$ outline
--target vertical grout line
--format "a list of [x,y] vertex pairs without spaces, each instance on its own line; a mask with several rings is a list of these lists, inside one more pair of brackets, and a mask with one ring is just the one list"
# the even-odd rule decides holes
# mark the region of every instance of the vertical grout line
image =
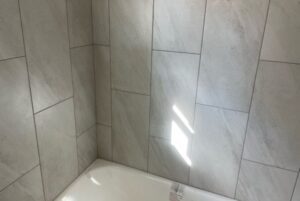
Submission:
[[33,96],[32,95],[31,83],[29,70],[29,66],[26,52],[26,48],[24,32],[24,28],[22,16],[20,0],[18,0],[19,15],[21,24],[21,28],[23,44],[25,60],[26,64],[27,76],[29,89],[31,102],[32,114],[35,135],[37,148],[37,153],[38,155],[40,172],[42,185],[43,191],[43,196],[45,201],[46,199],[45,186],[44,182],[42,166],[41,161],[40,151],[40,147],[38,139],[37,131],[36,120],[34,112]]
[[109,24],[108,22],[109,27],[109,31],[108,29],[109,35],[109,61],[110,85],[110,103],[111,101],[110,107],[111,105],[110,112],[110,122],[111,126],[110,135],[111,144],[110,148],[111,154],[111,161],[115,161],[113,160],[114,156],[113,158],[114,139],[113,124],[113,122],[112,118],[113,114],[112,95],[113,90],[112,89],[112,65],[111,42],[111,7],[110,0],[106,0],[108,1],[108,18]]
[[154,29],[154,23],[155,5],[155,0],[153,0],[152,3],[152,27],[151,50],[151,56],[150,73],[150,82],[149,101],[149,111],[148,128],[148,138],[147,143],[148,141],[147,154],[147,165],[146,170],[149,174],[149,158],[150,154],[149,152],[150,148],[151,128],[151,103],[152,85],[152,76],[153,58],[153,47]]
[[234,193],[234,198],[236,198],[237,188],[238,186],[241,169],[242,162],[243,158],[245,144],[248,130],[249,123],[251,112],[250,112],[252,107],[254,94],[256,81],[259,65],[260,61],[260,57],[262,49],[265,32],[268,19],[271,0],[268,1],[268,2],[265,19],[265,22],[261,39],[260,43],[260,48],[257,61],[256,72],[255,72],[253,85],[251,98],[249,107],[247,120],[246,125],[246,130],[245,128],[243,143],[242,148],[242,152],[240,158],[239,168],[238,173],[236,180],[235,192]]
[[295,183],[293,189],[291,196],[290,201],[293,201],[293,198],[296,190],[297,184],[299,178],[300,170],[299,168],[299,171],[298,171]]
[[[201,64],[202,55],[204,39],[205,24],[207,8],[208,0],[205,0],[204,7],[203,19],[202,30],[202,35],[200,47],[200,53],[199,57],[198,70],[197,79],[196,88],[195,103],[194,107],[193,122],[193,126],[195,129],[195,120],[197,104],[198,89],[199,85],[200,70]],[[190,179],[191,167],[189,167],[188,176],[188,184],[190,184]],[[190,151],[190,155],[192,155],[193,149],[193,147],[191,143]],[[194,136],[196,134],[195,132]],[[191,138],[193,137],[192,135]]]

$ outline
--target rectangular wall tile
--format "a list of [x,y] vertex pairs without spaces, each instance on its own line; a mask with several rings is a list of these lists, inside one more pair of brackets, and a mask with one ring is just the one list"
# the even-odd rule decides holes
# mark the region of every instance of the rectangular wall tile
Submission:
[[204,33],[203,49],[201,61],[199,82],[197,102],[203,104],[211,105],[248,112],[250,104],[254,80],[259,54],[268,5],[268,0],[254,0],[250,1],[238,0],[233,1],[215,0],[210,0],[207,5],[206,18]]
[[97,124],[97,132],[98,150],[98,157],[108,160],[112,160],[112,140],[111,127],[109,126],[105,126]]
[[286,201],[290,200],[292,195],[293,189],[297,175],[297,173],[284,170],[272,167],[262,165],[246,161],[243,161],[242,163],[240,175],[238,184],[237,189],[237,194],[236,196],[238,200],[247,201]]
[[114,88],[140,93],[149,94],[150,90],[150,80],[151,58],[152,23],[152,16],[153,0],[126,0],[128,1],[120,0],[110,0],[110,10],[111,42],[112,84]]
[[94,35],[93,33],[94,38],[93,40],[95,44],[109,45],[109,0],[92,0],[93,18],[93,25]]
[[171,144],[171,140],[167,140],[156,138],[150,137],[149,146],[149,154],[148,171],[153,174],[167,178],[176,181],[187,184],[189,176],[189,165],[181,155],[178,151],[178,146],[177,148]]
[[245,146],[244,156],[245,158],[280,167],[293,170],[298,171],[300,167],[300,134],[299,136],[300,128],[299,120],[300,118],[300,109],[299,105],[300,101],[300,65],[296,65],[270,62],[261,62],[258,71],[253,100],[250,116]]
[[1,60],[14,57],[23,56],[24,56],[24,49],[23,42],[21,25],[19,9],[18,0],[0,0],[0,28],[1,26],[0,33],[0,60]]
[[153,45],[153,49],[168,50],[186,52],[200,53],[202,34],[204,13],[205,7],[205,0],[155,0],[154,7],[154,30]]
[[76,47],[84,45],[88,45],[93,43],[92,32],[93,28],[92,21],[92,0],[67,0],[68,12],[68,22],[69,28],[70,46],[72,47]]
[[282,1],[280,0],[272,0],[270,4],[269,14],[264,38],[261,56],[262,59],[280,61],[293,62],[300,63],[300,25],[300,5],[299,0]]
[[97,143],[96,128],[96,124],[95,126],[91,128],[84,133],[77,137],[77,143],[78,163],[78,167],[79,173],[83,172],[93,161],[97,159]]
[[149,118],[149,103],[150,101],[148,96],[126,93],[118,91],[113,91],[112,102],[113,106],[112,115],[112,123],[113,145],[113,160],[120,163],[136,168],[144,170],[147,170],[148,142]]
[[107,125],[111,125],[111,84],[110,63],[110,51],[109,47],[101,46],[97,46],[97,44],[94,48],[95,69],[96,71],[96,92],[97,114],[97,123],[99,123]]
[[[171,53],[157,51],[153,51],[153,58],[152,80],[151,103],[151,119],[150,130],[151,136],[157,136],[167,138],[171,138],[172,132],[172,122],[183,123],[180,114],[187,120],[189,125],[193,125],[193,120],[195,103],[197,86],[197,80],[199,64],[199,56],[191,54]],[[189,136],[191,132],[187,130]],[[180,113],[178,115],[177,109]]]
[[234,197],[235,189],[237,183],[240,161],[242,152],[247,120],[248,116],[246,113],[237,112],[205,106],[197,105],[195,121],[195,134],[192,139],[193,142],[192,147],[192,164],[190,178],[190,182],[193,186],[230,197]]
[[69,52],[69,45],[67,27],[66,2],[61,0],[20,0],[21,11],[23,23],[23,27],[26,47],[26,52],[29,68],[30,77],[33,100],[34,111],[37,112],[63,100],[72,96],[72,79]]
[[96,116],[95,89],[94,65],[93,58],[93,46],[84,46],[86,47],[74,48],[71,51],[71,58],[73,78],[74,98],[74,103],[76,127],[76,131],[77,135],[79,135],[88,129],[95,124],[96,120]]
[[42,175],[44,184],[46,200],[51,201],[55,197],[63,190],[77,177],[78,173],[77,151],[76,146],[76,137],[74,116],[73,103],[73,99],[69,99],[40,113],[35,116],[39,146],[42,172]]
[[29,172],[20,178],[15,182],[11,185],[2,191],[0,193],[0,201],[44,201],[44,198],[43,189],[40,170],[40,166],[37,166]]
[[1,96],[0,101],[0,191],[5,187],[39,163],[37,146],[34,126],[33,113],[31,103],[27,71],[25,58],[19,58],[10,60],[0,61],[0,92]]
[[298,174],[298,178],[296,186],[294,192],[292,201],[299,201],[300,199],[300,178]]

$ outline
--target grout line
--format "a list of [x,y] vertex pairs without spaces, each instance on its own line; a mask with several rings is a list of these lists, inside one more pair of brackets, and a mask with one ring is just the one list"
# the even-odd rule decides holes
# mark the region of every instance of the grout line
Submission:
[[265,32],[268,19],[269,12],[271,0],[269,0],[266,12],[265,21],[265,22],[262,35],[260,42],[260,48],[258,56],[258,58],[255,75],[254,74],[254,79],[252,91],[249,108],[248,113],[248,115],[246,125],[246,129],[245,129],[243,142],[241,156],[240,155],[240,160],[238,174],[236,179],[236,183],[234,195],[234,198],[236,198],[237,188],[238,186],[241,169],[242,162],[244,153],[246,138],[247,138],[248,126],[251,113],[251,110],[253,102],[254,93],[256,81],[259,65],[260,57],[262,49]]
[[111,154],[110,159],[111,161],[115,161],[113,160],[114,140],[113,123],[112,116],[113,116],[112,95],[113,88],[112,85],[112,62],[111,39],[111,7],[110,0],[106,0],[108,1],[108,21],[109,30],[108,28],[109,35],[108,33],[109,39],[109,61],[110,79],[110,103],[111,101],[110,108],[110,114],[111,132],[110,138],[111,142],[110,150]]
[[153,47],[154,29],[155,11],[155,0],[153,0],[152,3],[153,3],[152,8],[152,24],[151,47],[151,56],[150,73],[150,79],[149,96],[149,109],[148,116],[149,114],[148,125],[148,130],[147,143],[148,141],[147,150],[147,159],[146,157],[147,163],[146,172],[150,173],[149,172],[149,159],[150,155],[149,151],[150,149],[151,125],[151,103],[152,85],[152,77],[153,59]]
[[141,95],[144,96],[149,96],[151,95],[147,94],[136,92],[126,90],[114,88],[112,88],[112,91],[121,92],[129,94]]
[[70,50],[79,48],[86,47],[93,46],[93,44],[84,44],[86,45],[82,45],[71,47],[70,45]]
[[278,63],[287,64],[300,65],[300,63],[295,62],[291,62],[279,61],[271,60],[261,59],[260,62],[267,62]]
[[178,51],[168,50],[154,49],[152,48],[153,51],[162,52],[171,53],[186,54],[196,55],[200,55],[200,53],[196,53],[190,52]]
[[86,133],[97,125],[96,123],[92,123],[94,124],[90,126],[79,134],[77,136],[77,132],[76,134],[76,138],[78,138],[83,135],[86,134]]
[[69,97],[65,99],[61,100],[58,102],[43,109],[33,114],[36,115],[42,112],[55,106],[59,104],[72,98],[74,97],[72,96],[70,97]]
[[[2,62],[15,59],[26,57],[26,52],[25,55],[21,56],[12,57],[0,60],[0,62]],[[25,49],[24,47],[24,51],[25,53]],[[23,41],[23,43],[24,43],[24,42]]]
[[113,127],[110,125],[99,122],[96,122],[96,124],[101,126],[108,127]]
[[19,16],[20,16],[21,28],[23,44],[25,60],[26,64],[27,75],[29,90],[31,102],[32,116],[35,135],[36,145],[39,162],[40,167],[41,183],[42,181],[43,196],[46,201],[45,185],[44,182],[42,166],[41,161],[40,147],[38,137],[37,130],[36,121],[34,113],[34,109],[32,92],[30,76],[29,70],[29,66],[26,51],[26,45],[24,33],[23,22],[21,9],[20,0],[18,0]]
[[101,44],[95,43],[92,45],[97,46],[111,47],[110,46],[109,44]]
[[206,104],[196,103],[196,105],[210,107],[219,109],[224,110],[235,112],[243,113],[247,114],[250,112],[246,112],[244,111],[238,110],[227,108],[222,107],[213,105]]
[[299,170],[297,174],[296,180],[294,186],[291,196],[290,201],[292,201],[295,194],[296,189],[298,180],[299,179],[300,169]]
[[[202,35],[200,47],[200,51],[198,67],[197,81],[196,86],[195,102],[194,106],[193,123],[193,127],[195,127],[196,111],[197,103],[198,89],[199,85],[200,71],[201,63],[203,48],[204,39],[205,23],[206,19],[207,5],[208,0],[205,0],[204,9],[203,19],[202,30]],[[189,167],[188,178],[188,184],[190,184],[190,181],[191,167]],[[191,144],[190,152],[191,158],[192,156],[193,151],[193,147]]]

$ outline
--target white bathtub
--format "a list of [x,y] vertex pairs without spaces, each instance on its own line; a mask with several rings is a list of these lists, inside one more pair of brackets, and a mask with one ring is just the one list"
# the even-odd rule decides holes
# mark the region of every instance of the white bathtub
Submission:
[[55,200],[58,201],[235,201],[230,199],[204,191],[180,184],[140,171],[114,163],[98,159],[79,177]]

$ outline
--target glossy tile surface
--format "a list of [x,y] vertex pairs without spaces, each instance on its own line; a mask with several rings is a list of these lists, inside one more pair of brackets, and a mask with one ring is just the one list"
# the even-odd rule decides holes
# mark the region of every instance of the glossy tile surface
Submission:
[[152,23],[152,16],[153,0],[126,0],[128,1],[120,0],[110,0],[110,16],[111,44],[112,84],[114,88],[146,94],[149,94],[150,90],[150,80],[151,58]]
[[195,121],[195,133],[192,137],[192,165],[190,175],[190,181],[191,185],[202,189],[231,197],[234,197],[235,189],[237,182],[239,168],[243,145],[248,114],[244,113],[220,109],[212,107],[197,105]]
[[118,91],[113,91],[112,102],[113,105],[112,110],[112,124],[113,146],[113,160],[120,163],[143,170],[147,170],[148,143],[149,117],[149,97],[141,95],[126,93]]
[[299,105],[300,99],[300,65],[287,64],[267,62],[261,62],[258,71],[250,117],[245,145],[244,158],[277,166],[298,171],[300,167],[300,134],[299,136],[300,128],[299,120],[300,118],[300,109]]
[[267,10],[268,0],[256,0],[248,1],[238,0],[234,1],[214,0],[209,0],[207,6],[202,55],[201,60],[200,73],[197,102],[202,104],[218,106],[225,108],[248,112],[253,88],[254,80],[259,54]]
[[282,0],[273,0],[270,4],[270,9],[263,44],[261,56],[262,59],[270,60],[291,62],[300,63],[300,37],[299,39],[300,31],[300,1],[298,0],[280,1]]
[[109,47],[99,46],[96,45],[94,48],[95,69],[96,73],[96,93],[97,115],[97,123],[99,123],[107,125],[111,125],[111,84],[110,63],[110,52]]
[[94,24],[93,31],[94,31],[93,36],[93,42],[96,44],[108,45],[109,43],[109,0],[92,0],[93,18],[93,26]]
[[79,173],[83,172],[97,157],[97,141],[96,130],[96,126],[95,126],[91,128],[78,137],[77,138],[77,145],[78,163],[78,167]]
[[112,140],[111,127],[109,126],[105,126],[97,124],[97,133],[98,151],[98,157],[108,160],[111,160],[112,158]]
[[0,0],[0,28],[1,26],[0,33],[0,60],[19,56],[24,56],[24,51],[22,33],[20,17],[18,2],[18,0]]
[[40,168],[41,167],[37,166],[29,172],[23,176],[21,177],[15,182],[11,185],[2,191],[0,193],[0,201],[44,201],[44,198],[43,189],[41,177]]
[[1,96],[0,101],[0,191],[5,187],[39,163],[36,139],[30,95],[27,71],[25,58],[21,58],[3,61],[0,61],[0,92]]
[[73,99],[69,99],[51,108],[39,113],[35,116],[39,147],[43,180],[44,184],[46,200],[49,201],[53,199],[77,177],[78,173],[78,167],[76,143],[76,137],[73,104]]
[[259,164],[246,161],[243,161],[240,174],[239,181],[237,188],[237,199],[245,201],[285,201],[290,200],[295,182],[297,173],[284,170],[268,166],[264,166]]
[[205,0],[155,0],[154,8],[153,47],[155,49],[166,50],[170,50],[183,52],[187,52],[200,53],[202,34],[204,13],[205,7]]
[[66,2],[61,0],[46,0],[42,1],[38,0],[21,0],[20,2],[23,26],[26,49],[31,85],[33,100],[34,111],[37,112],[72,96],[72,79],[69,52],[69,45],[67,27]]
[[177,125],[186,130],[186,134],[190,135],[191,133],[184,124],[182,118],[186,119],[188,125],[192,125],[193,121],[196,93],[199,62],[199,56],[197,55],[176,53],[169,53],[157,51],[153,51],[152,83],[151,94],[151,115],[150,130],[151,136],[157,136],[167,138],[171,138],[172,134],[173,123],[179,124]]
[[78,136],[96,123],[96,117],[95,88],[94,66],[93,59],[93,48],[94,47],[90,46],[83,47],[71,49],[71,58],[73,78],[74,98],[74,103],[76,127],[76,132]]
[[92,0],[67,0],[68,12],[68,20],[69,30],[70,46],[74,47],[91,44],[93,43],[92,32],[93,28],[92,21]]
[[176,181],[187,184],[189,175],[189,166],[184,159],[180,154],[176,148],[176,147],[171,144],[171,140],[165,140],[151,137],[149,143],[149,154],[148,171],[153,174]]
[[298,174],[298,178],[297,182],[293,196],[293,197],[292,201],[299,201],[300,199],[300,178]]

